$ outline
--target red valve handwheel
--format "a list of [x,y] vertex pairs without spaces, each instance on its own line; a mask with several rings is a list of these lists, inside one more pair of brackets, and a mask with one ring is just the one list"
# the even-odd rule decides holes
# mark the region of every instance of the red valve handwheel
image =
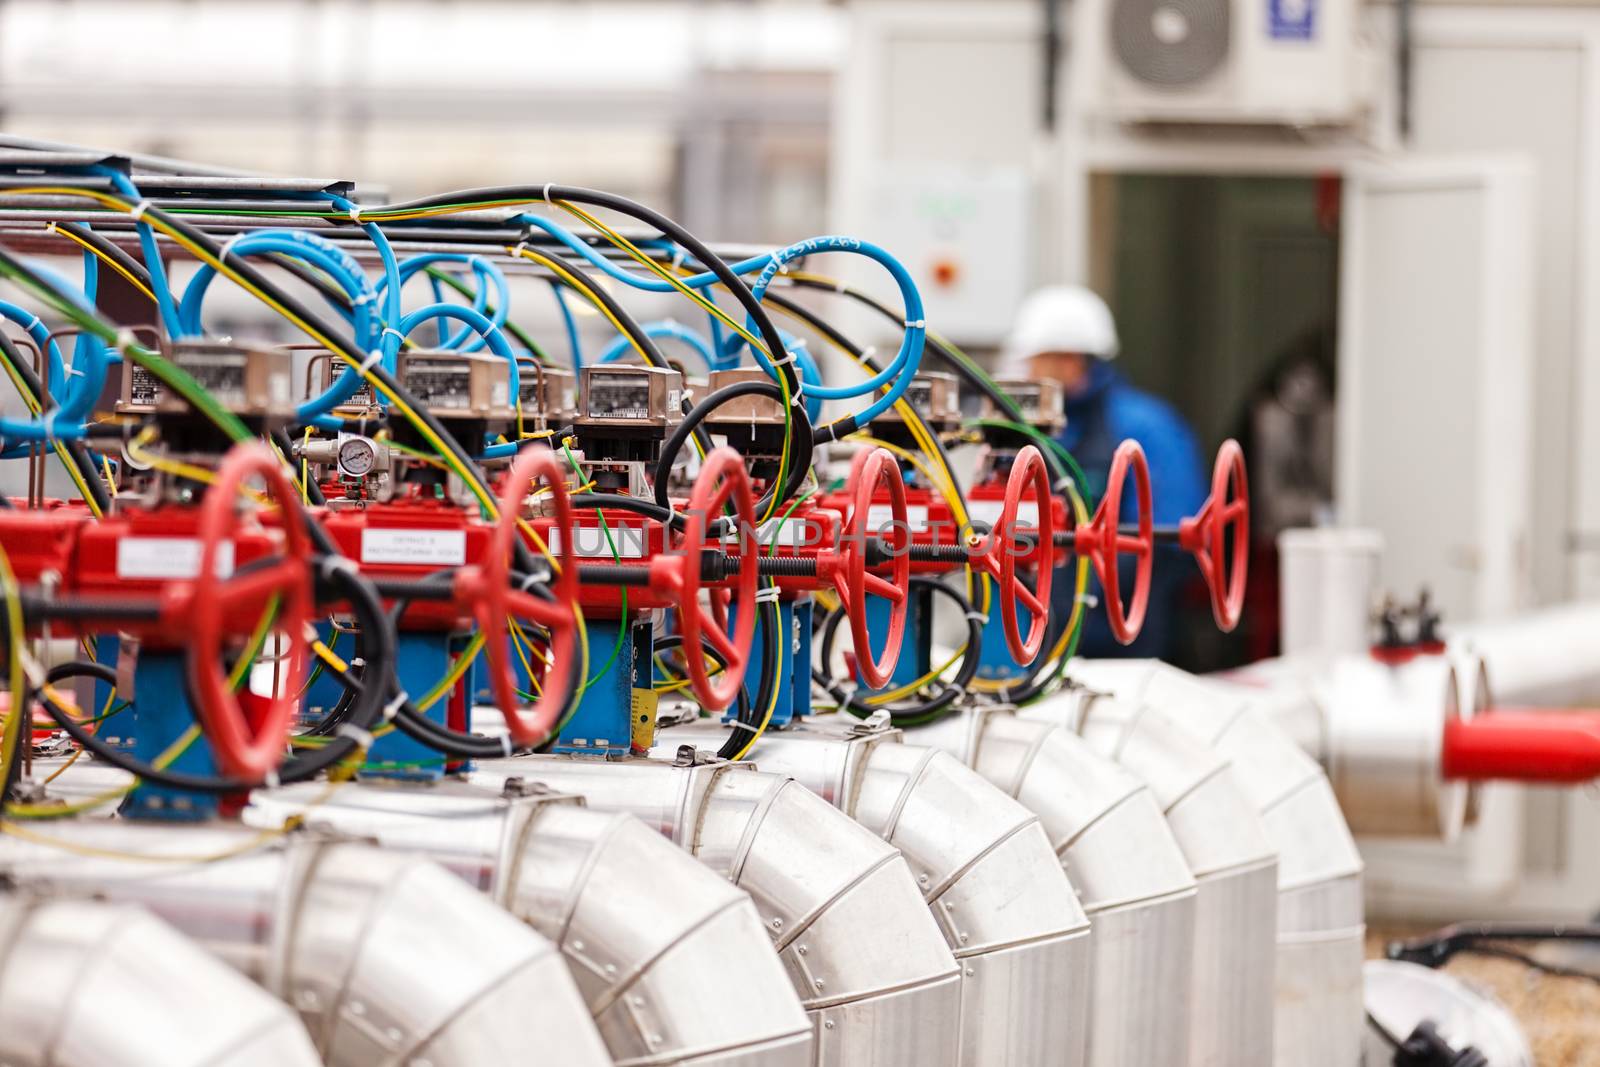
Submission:
[[[294,712],[307,675],[308,648],[304,633],[314,613],[314,591],[310,563],[311,552],[297,491],[282,470],[279,459],[262,444],[238,445],[224,457],[214,484],[205,495],[198,518],[199,570],[186,595],[178,595],[191,643],[188,667],[198,718],[211,742],[216,762],[225,774],[255,782],[267,778],[283,757]],[[281,600],[276,628],[287,635],[290,651],[280,691],[263,701],[254,731],[221,666],[227,618],[245,608],[261,608],[275,595]],[[217,577],[218,552],[237,526],[237,498],[244,479],[259,474],[284,514],[281,526],[285,541],[283,558],[226,579]]]
[[[909,608],[910,565],[908,513],[906,492],[902,474],[894,457],[883,447],[857,453],[852,465],[853,503],[848,527],[845,532],[835,584],[850,621],[858,673],[869,688],[880,689],[888,685],[900,655]],[[867,572],[868,540],[878,535],[869,526],[873,500],[881,486],[887,486],[890,502],[889,551],[893,568],[892,580]],[[882,653],[873,657],[867,623],[866,594],[878,595],[891,603],[888,631]]]
[[[554,599],[545,599],[511,585],[510,562],[523,502],[541,478],[550,490],[554,513],[552,532],[559,536],[561,550],[571,554],[574,541],[573,513],[565,485],[565,470],[548,447],[538,446],[522,449],[503,481],[498,504],[500,514],[483,565],[458,571],[456,587],[458,601],[467,603],[480,631],[484,634],[491,695],[504,716],[510,739],[523,748],[544,742],[556,724],[567,701],[568,666],[577,659],[577,624],[574,605],[578,592],[576,557],[556,562],[560,573],[553,576],[549,591]],[[545,682],[538,701],[528,710],[520,705],[508,642],[511,617],[533,622],[548,629],[551,642],[550,661],[556,668],[545,672]]]
[[[1230,439],[1222,444],[1215,460],[1211,493],[1196,515],[1181,520],[1179,527],[1179,545],[1193,555],[1208,586],[1215,622],[1225,632],[1231,632],[1240,622],[1246,592],[1249,549],[1249,497],[1244,453],[1237,441]],[[1225,565],[1228,533],[1231,527],[1233,535],[1231,565]]]
[[[700,604],[702,554],[706,545],[707,526],[721,515],[727,503],[732,502],[738,527],[735,535],[745,539],[755,530],[755,499],[742,456],[725,445],[707,454],[694,484],[686,514],[685,530],[678,553],[654,557],[650,565],[652,582],[679,592],[678,623],[685,653],[684,660],[693,691],[705,709],[718,713],[733,704],[743,683],[755,632],[759,556],[753,544],[743,544],[737,557],[738,569],[734,611],[737,626],[732,637],[718,624],[709,609]],[[713,683],[699,649],[705,644],[721,656],[723,667],[718,683]]]
[[[1052,495],[1048,467],[1043,456],[1035,446],[1029,445],[1019,452],[1008,477],[1005,498],[997,530],[991,533],[991,542],[999,553],[999,603],[1008,650],[1017,664],[1025,666],[1033,662],[1043,645],[1049,626],[1054,544],[1054,519]],[[1037,511],[1036,541],[1030,555],[1036,568],[1036,588],[1031,593],[1018,579],[1016,573],[1020,555],[1015,534],[1021,527],[1018,517],[1023,497],[1031,482]],[[1020,600],[1029,617],[1029,630],[1025,640],[1020,633],[1017,604]],[[1002,540],[992,541],[997,533]]]
[[[1089,556],[1101,583],[1105,596],[1108,622],[1114,637],[1122,644],[1130,644],[1140,633],[1149,600],[1153,560],[1152,502],[1148,468],[1142,448],[1134,440],[1124,440],[1116,450],[1110,469],[1105,494],[1089,524],[1076,528],[1075,545],[1078,554]],[[1130,467],[1134,473],[1137,509],[1137,534],[1120,532],[1125,480]],[[1134,587],[1131,598],[1125,607],[1121,596],[1119,564],[1122,553],[1133,554],[1137,561]]]

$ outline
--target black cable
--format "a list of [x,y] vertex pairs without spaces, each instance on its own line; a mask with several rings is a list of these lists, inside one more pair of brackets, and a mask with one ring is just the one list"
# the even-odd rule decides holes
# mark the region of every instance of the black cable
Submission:
[[[643,205],[617,195],[587,188],[552,184],[543,186],[504,186],[452,192],[373,210],[369,213],[380,223],[382,212],[394,213],[467,203],[518,201],[552,203],[558,199],[601,208],[629,216],[655,229],[681,246],[716,276],[750,316],[774,360],[781,360],[785,349],[781,335],[746,283],[730,269],[726,262],[685,228],[671,219]],[[792,394],[800,392],[800,383],[792,363],[778,363]]]
[[114,262],[147,289],[152,289],[152,279],[146,267],[120,246],[89,226],[78,222],[62,221],[55,224],[56,229],[67,232],[91,247],[104,258]]
[[[796,317],[850,354],[875,373],[881,372],[883,368],[875,358],[810,309],[769,290],[766,298]],[[951,484],[965,507],[965,494],[956,478],[947,453],[937,434],[930,431],[928,437],[944,469],[951,472]],[[877,305],[881,311],[889,311],[884,305]]]
[[[732,383],[708,395],[691,409],[663,446],[653,476],[653,488],[657,506],[669,509],[668,485],[672,466],[687,440],[715,410],[725,403],[743,396],[762,395],[782,402],[782,392],[776,383],[763,380],[752,380]],[[809,471],[813,447],[811,439],[812,426],[796,406],[796,417],[791,421],[796,432],[796,441],[791,442],[791,460],[785,485],[771,487],[756,505],[755,512],[765,514],[775,495],[780,501],[792,498],[800,489]],[[794,461],[803,454],[804,462]]]
[[[791,395],[801,393],[801,383],[792,362],[784,359],[785,349],[781,335],[760,301],[755,298],[750,288],[726,263],[692,233],[671,219],[641,204],[617,195],[587,188],[551,184],[543,186],[505,186],[451,192],[370,211],[378,222],[383,212],[397,213],[443,206],[494,201],[519,201],[552,203],[556,200],[564,200],[609,210],[631,217],[655,229],[685,249],[717,278],[743,308],[753,322]],[[825,437],[820,433],[814,435],[816,440],[829,440],[855,430],[853,419],[848,419],[849,427]],[[808,468],[811,457],[807,454],[795,460]]]
[[[760,623],[764,638],[762,671],[758,680],[756,700],[751,712],[754,717],[744,725],[752,732],[760,730],[768,708],[773,702],[778,681],[777,664],[781,657],[779,627],[779,615],[775,601],[765,600],[759,603]],[[746,746],[747,738],[742,735],[747,731],[736,726],[717,753],[721,759],[733,759]],[[744,697],[745,691],[741,684],[739,696]]]
[[[419,710],[407,695],[396,708],[393,721],[396,728],[418,742],[448,757],[464,759],[496,759],[512,754],[518,750],[509,740],[459,732],[436,723]],[[568,720],[579,699],[584,680],[581,676],[579,658],[575,656],[567,666],[568,674],[567,702],[557,720],[558,725]],[[391,626],[398,622],[409,605],[408,601],[398,599],[390,610],[389,618]],[[530,751],[545,751],[554,745],[559,735],[559,727]],[[401,696],[397,680],[391,671],[385,685],[391,696]],[[547,588],[535,585],[528,590],[534,595],[553,600],[555,596]],[[361,684],[345,676],[340,678],[346,685]]]
[[[367,354],[346,330],[332,324],[274,282],[245,257],[229,259],[229,268],[333,343],[336,353],[357,365],[367,366]],[[474,458],[442,423],[381,364],[374,363],[366,369],[369,376],[403,401],[440,441],[474,482],[485,498],[493,500],[493,493],[486,476]],[[220,262],[224,258],[222,246],[203,231],[145,202],[142,207],[142,215],[176,232]],[[55,287],[0,245],[0,262],[9,272],[26,278],[48,292]],[[332,555],[337,551],[330,536],[308,517],[307,529],[321,552]],[[520,569],[531,569],[533,561],[532,550],[520,538],[513,540],[513,553]],[[103,194],[132,208],[136,206],[134,199],[115,192]]]
[[[737,721],[744,723],[751,723],[751,705],[746,688],[742,684],[737,692],[736,703],[737,708],[736,715]],[[680,634],[672,634],[656,640],[654,646],[654,652],[658,654],[682,646],[684,640]],[[728,662],[719,652],[708,646],[702,646],[701,652],[725,670]]]
[[[818,667],[812,667],[812,676],[845,710],[864,718],[881,710],[889,710],[892,722],[905,727],[927,725],[948,713],[955,701],[966,692],[976,674],[981,656],[982,622],[964,595],[938,579],[913,574],[907,594],[909,598],[921,590],[939,593],[953,600],[964,613],[968,628],[968,635],[959,670],[950,682],[939,682],[940,690],[928,700],[907,706],[875,705],[856,695],[854,690],[835,680]],[[823,622],[818,661],[825,665],[831,663],[833,644],[845,614],[841,606],[828,613]],[[871,655],[871,648],[855,650],[858,657]]]
[[[136,776],[141,782],[186,792],[228,794],[248,791],[266,783],[228,777],[198,775],[157,768],[107,743],[79,723],[48,691],[34,693],[54,721],[78,744],[100,760]],[[349,717],[350,730],[335,740],[288,760],[279,770],[277,780],[285,784],[309,780],[348,757],[358,746],[358,740],[380,721],[383,713],[381,689],[369,687],[356,702]],[[335,567],[328,570],[329,579],[339,587],[365,633],[370,630],[372,651],[369,662],[383,666],[391,673],[394,660],[394,639],[377,596],[351,567]],[[79,674],[97,673],[101,665],[74,660],[52,669],[46,680],[56,681],[56,672],[66,668]],[[187,697],[194,707],[193,693]]]
[[[974,373],[965,359],[944,339],[928,334],[926,343],[937,351],[965,381],[991,400],[999,410],[1007,412],[1012,421],[1023,422],[1023,416],[1015,401],[984,376]],[[793,286],[843,295],[870,309],[894,323],[903,325],[903,314],[864,292],[849,286],[841,286],[807,278],[788,276],[786,280]],[[811,322],[809,316],[815,316],[809,309],[769,290],[765,298],[801,317],[837,344],[840,338],[831,329],[826,332]]]

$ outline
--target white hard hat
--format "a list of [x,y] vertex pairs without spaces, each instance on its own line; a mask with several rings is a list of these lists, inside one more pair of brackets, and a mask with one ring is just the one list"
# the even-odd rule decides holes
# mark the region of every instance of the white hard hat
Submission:
[[1003,348],[1000,371],[1003,376],[1025,374],[1027,361],[1033,356],[1047,352],[1066,352],[1081,353],[1104,359],[1114,358],[1119,349],[1116,327],[1108,306],[1095,292],[1083,286],[1052,286],[1035,291],[1025,299]]

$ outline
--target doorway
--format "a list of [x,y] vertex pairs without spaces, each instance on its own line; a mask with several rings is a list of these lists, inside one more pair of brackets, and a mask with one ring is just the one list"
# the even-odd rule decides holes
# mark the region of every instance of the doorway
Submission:
[[1251,176],[1216,174],[1097,173],[1090,180],[1090,280],[1114,310],[1122,340],[1118,368],[1133,384],[1171,402],[1194,429],[1206,468],[1224,438],[1236,437],[1244,444],[1251,472],[1253,543],[1250,604],[1239,632],[1217,636],[1201,593],[1184,597],[1183,646],[1173,652],[1182,667],[1211,671],[1276,653],[1278,629],[1276,533],[1325,518],[1333,503],[1333,441],[1341,186],[1338,176]]

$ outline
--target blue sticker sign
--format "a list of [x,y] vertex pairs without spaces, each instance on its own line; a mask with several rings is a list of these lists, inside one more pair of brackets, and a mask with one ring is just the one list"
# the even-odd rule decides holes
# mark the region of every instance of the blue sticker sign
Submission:
[[1316,35],[1317,0],[1268,0],[1269,36],[1274,40],[1299,41],[1311,41]]

